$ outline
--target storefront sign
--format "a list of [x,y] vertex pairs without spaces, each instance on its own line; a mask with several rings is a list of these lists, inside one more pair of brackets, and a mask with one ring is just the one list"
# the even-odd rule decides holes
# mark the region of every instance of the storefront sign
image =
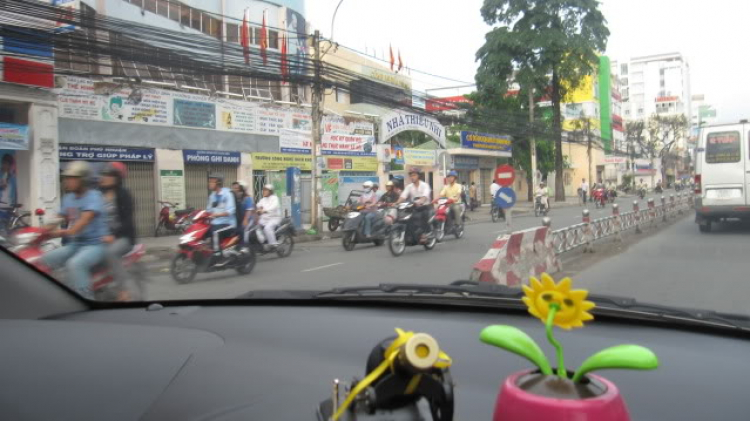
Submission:
[[348,117],[334,116],[325,116],[323,119],[323,126],[324,134],[336,134],[359,135],[374,135],[374,124],[368,121]]
[[616,156],[605,156],[604,159],[604,164],[623,164],[627,162],[627,158],[626,157]]
[[356,156],[346,157],[326,157],[327,165],[327,169],[334,171],[340,170],[351,171],[360,171],[375,172],[378,168],[378,160],[374,157],[360,157]]
[[257,131],[257,117],[255,107],[249,107],[245,104],[239,104],[227,101],[217,104],[217,112],[219,116],[219,129],[224,131],[247,132],[249,133]]
[[381,143],[383,143],[395,135],[404,131],[411,130],[421,131],[434,139],[444,148],[446,144],[445,129],[437,120],[431,117],[419,114],[397,111],[395,111],[382,117],[381,133],[382,139]]
[[183,173],[183,170],[160,170],[160,184],[161,200],[173,203],[185,204],[185,185]]
[[101,107],[101,119],[104,121],[111,121],[137,123],[165,125],[169,124],[171,119],[171,115],[167,98],[156,91],[146,90],[133,92],[129,91],[121,91],[107,98],[103,98],[104,102]]
[[282,129],[280,132],[279,142],[280,152],[284,153],[303,154],[310,154],[312,141],[311,133],[308,131],[293,130],[287,129]]
[[452,156],[452,163],[451,168],[458,170],[473,170],[479,168],[479,157],[463,156]]
[[512,149],[510,137],[506,136],[473,132],[469,131],[461,131],[461,147],[463,148],[488,151],[497,152],[499,156],[508,157],[512,157]]
[[228,164],[234,164],[239,165],[241,162],[241,156],[240,152],[221,151],[199,150],[183,150],[184,163],[205,163]]
[[19,150],[29,150],[29,137],[28,126],[5,123],[0,123],[0,149]]
[[199,128],[216,129],[216,105],[213,103],[196,101],[192,101],[180,99],[174,99],[174,125]]
[[312,171],[312,159],[310,155],[300,155],[277,153],[252,153],[252,166],[253,170],[265,170],[274,171],[285,170],[289,167],[297,167],[304,171]]
[[366,135],[353,135],[327,134],[322,136],[321,143],[322,155],[338,155],[361,156],[376,156],[375,143],[375,137]]
[[400,146],[393,146],[393,163],[397,165],[405,165],[404,156],[404,148]]
[[435,150],[430,150],[414,149],[404,148],[404,159],[406,165],[423,166],[432,167],[435,163]]
[[59,156],[61,160],[107,161],[127,161],[150,162],[154,161],[154,149],[138,148],[106,147],[102,146],[89,146],[66,144],[59,145]]

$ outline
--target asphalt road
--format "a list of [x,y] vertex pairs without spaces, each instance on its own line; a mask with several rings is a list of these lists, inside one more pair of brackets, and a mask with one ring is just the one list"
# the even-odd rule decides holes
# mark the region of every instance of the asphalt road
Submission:
[[[488,217],[486,207],[469,214],[476,220],[467,226],[465,236],[458,240],[450,235],[432,251],[427,251],[421,246],[409,247],[401,257],[393,257],[386,246],[379,247],[369,244],[358,245],[352,252],[343,251],[340,238],[309,243],[297,244],[291,256],[285,259],[269,256],[261,256],[251,275],[239,276],[233,271],[198,274],[194,282],[184,285],[177,285],[168,274],[168,261],[163,261],[152,275],[147,294],[149,299],[231,298],[256,289],[329,289],[334,287],[372,285],[387,283],[446,284],[459,279],[468,279],[472,266],[485,254],[495,238],[507,230],[503,220],[496,223],[477,221]],[[553,204],[550,214],[553,228],[580,223],[583,206],[573,206],[563,207]],[[513,216],[512,229],[518,230],[541,225],[541,218],[527,214]],[[594,209],[592,204],[590,209],[592,218],[611,215],[612,209],[611,204],[603,209]],[[632,210],[632,197],[617,200],[623,211]]]

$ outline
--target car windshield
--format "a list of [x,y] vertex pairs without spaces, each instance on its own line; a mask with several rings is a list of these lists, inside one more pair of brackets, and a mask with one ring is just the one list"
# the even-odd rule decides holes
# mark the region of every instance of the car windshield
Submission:
[[[715,6],[691,8],[676,0],[591,1],[469,0],[463,2],[306,0],[105,0],[3,0],[0,23],[0,246],[85,299],[111,302],[231,299],[266,290],[331,291],[384,284],[437,285],[506,285],[517,290],[545,272],[558,280],[568,276],[592,294],[633,298],[639,302],[750,315],[744,298],[750,293],[745,264],[750,204],[750,134],[744,96],[750,89],[744,73],[748,59],[727,47],[745,38],[746,4],[720,0]],[[403,289],[378,288],[384,299],[403,293]],[[464,293],[459,298],[469,305],[476,297]]]

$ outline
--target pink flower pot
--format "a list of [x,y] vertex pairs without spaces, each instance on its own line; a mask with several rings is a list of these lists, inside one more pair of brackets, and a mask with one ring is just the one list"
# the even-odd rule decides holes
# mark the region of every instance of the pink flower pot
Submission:
[[543,420],[566,421],[631,421],[626,406],[616,386],[611,382],[599,376],[587,375],[588,379],[580,384],[575,384],[570,380],[564,380],[554,376],[547,376],[528,370],[512,374],[504,380],[498,395],[492,421],[534,421]]

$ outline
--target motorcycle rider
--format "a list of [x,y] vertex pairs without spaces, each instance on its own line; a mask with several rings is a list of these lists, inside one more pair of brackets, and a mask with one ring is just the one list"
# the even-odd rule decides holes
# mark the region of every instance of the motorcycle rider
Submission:
[[408,200],[415,204],[414,213],[414,217],[422,234],[422,241],[426,240],[427,235],[431,232],[428,221],[429,217],[429,208],[431,191],[430,186],[426,183],[422,182],[420,178],[421,172],[420,168],[414,167],[409,170],[409,176],[412,182],[403,191],[397,203],[401,203]]
[[67,239],[65,245],[44,255],[41,260],[45,265],[53,269],[65,266],[75,291],[82,296],[88,298],[93,298],[93,293],[91,289],[91,269],[105,260],[106,256],[106,247],[102,239],[109,234],[105,218],[104,201],[101,193],[97,190],[89,188],[88,184],[90,173],[89,163],[82,161],[75,161],[69,163],[63,173],[63,183],[66,191],[59,214],[68,228],[64,229],[52,229],[49,234],[52,237],[62,237]]
[[379,202],[386,204],[390,204],[394,203],[399,199],[399,193],[395,190],[394,181],[389,181],[385,184],[386,192],[380,197]]
[[[457,225],[460,223],[458,218],[463,216],[463,207],[461,204],[461,198],[462,186],[457,182],[458,174],[454,169],[447,174],[448,184],[444,186],[440,192],[439,197],[444,197],[453,200],[454,202],[451,206],[450,212],[453,219],[453,223]],[[436,199],[433,203],[434,203],[438,200]]]
[[107,259],[118,293],[118,301],[140,300],[142,297],[132,297],[130,292],[138,290],[127,285],[128,279],[127,275],[122,264],[122,257],[131,251],[135,243],[135,231],[133,202],[132,195],[123,185],[123,181],[127,175],[127,168],[122,162],[112,162],[106,166],[102,172],[99,185],[103,195],[107,221],[111,234],[102,239],[107,245]]
[[374,211],[378,198],[374,190],[374,183],[371,181],[365,181],[362,185],[364,192],[358,199],[358,204],[362,207],[361,211],[365,214],[364,219],[364,234],[368,239],[372,234],[372,223],[376,216]]
[[535,197],[537,197],[541,198],[541,203],[544,208],[544,212],[548,211],[549,207],[548,199],[549,195],[547,187],[545,182],[540,182],[539,186],[535,192]]
[[[247,194],[248,186],[246,182],[242,181],[235,181],[232,185],[232,190],[235,196],[236,202],[236,208],[237,228],[239,232],[243,233],[251,225],[251,220],[254,216],[255,205],[252,197]],[[241,241],[245,244],[245,235],[241,235]]]
[[[229,188],[223,187],[223,175],[214,173],[209,175],[208,187],[211,192],[209,196],[206,211],[210,213],[211,224],[210,231],[213,249],[216,255],[223,255],[220,246],[222,240],[229,237],[234,234],[237,222],[236,217],[236,206],[235,197]],[[226,255],[232,254],[228,249]]]
[[256,213],[261,216],[258,222],[263,227],[263,231],[267,239],[268,245],[273,248],[277,247],[278,243],[275,234],[275,230],[281,221],[281,210],[279,198],[274,193],[274,186],[271,184],[265,184],[262,190],[263,198],[258,201]]

